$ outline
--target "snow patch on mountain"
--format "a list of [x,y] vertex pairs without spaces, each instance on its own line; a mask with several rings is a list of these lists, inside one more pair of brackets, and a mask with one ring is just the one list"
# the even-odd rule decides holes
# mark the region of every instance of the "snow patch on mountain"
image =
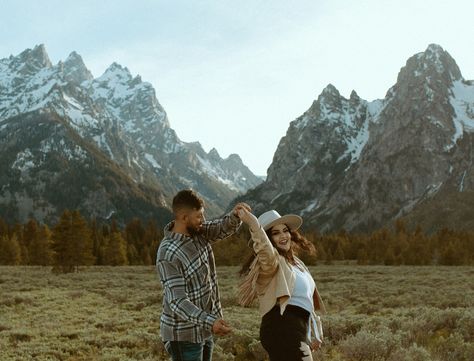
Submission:
[[474,85],[459,80],[453,82],[451,89],[450,103],[454,111],[453,122],[455,129],[451,143],[444,148],[449,151],[456,143],[459,138],[461,138],[464,132],[474,132]]
[[162,169],[162,166],[159,164],[158,163],[152,155],[147,153],[146,155],[145,153],[145,157],[155,169]]
[[106,133],[101,133],[103,134],[93,136],[93,138],[92,138],[99,147],[101,149],[104,151],[106,151],[111,159],[114,160],[114,154],[111,149],[106,139],[105,134]]
[[73,107],[69,107],[65,109],[65,115],[71,120],[71,124],[79,133],[83,133],[84,128],[96,128],[99,124],[98,120],[89,115],[85,113],[80,109]]
[[35,167],[35,165],[34,161],[35,157],[34,156],[29,148],[26,148],[25,150],[18,153],[16,158],[12,165],[12,168],[21,171],[22,173],[26,172],[30,169]]
[[312,211],[317,208],[318,204],[318,199],[314,199],[316,200],[311,201],[307,207],[303,209],[300,213],[302,215],[306,213],[308,213]]
[[[208,177],[212,180],[204,196],[214,200],[219,193],[219,199],[215,202],[221,213],[233,196],[237,195],[234,191],[243,192],[261,183],[260,179],[254,176],[242,162],[234,157],[223,160],[220,156],[205,153],[200,144],[182,142],[169,124],[166,112],[159,103],[152,85],[142,81],[139,75],[133,76],[127,68],[114,62],[100,77],[94,79],[80,56],[74,52],[63,62],[52,65],[43,46],[38,46],[32,50],[28,49],[16,56],[0,59],[0,132],[9,128],[9,118],[37,110],[29,119],[34,120],[41,114],[53,123],[59,120],[58,129],[65,125],[71,127],[86,142],[92,141],[135,182],[146,182],[152,188],[172,192],[183,183],[194,187],[202,183],[202,179]],[[88,155],[84,149],[75,147],[71,144],[61,144],[51,134],[51,142],[41,143],[41,149],[31,148],[37,159],[45,159],[47,153],[53,151],[69,159],[82,159]],[[28,155],[24,153],[15,166],[28,167],[33,165],[24,161]],[[157,171],[170,168],[174,171],[161,178],[156,177]],[[200,154],[202,159],[197,162],[201,167],[195,167],[195,154]],[[178,176],[181,172],[187,176],[185,181]],[[67,132],[64,139],[73,133]]]
[[368,127],[369,121],[367,118],[364,122],[363,127],[359,131],[355,137],[346,140],[347,149],[343,155],[338,159],[338,161],[350,155],[351,159],[350,164],[355,163],[359,158],[361,153],[367,142],[369,138],[369,132]]

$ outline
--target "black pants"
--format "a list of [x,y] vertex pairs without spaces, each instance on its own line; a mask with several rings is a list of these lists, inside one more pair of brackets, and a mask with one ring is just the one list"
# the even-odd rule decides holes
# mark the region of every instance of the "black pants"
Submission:
[[299,307],[290,305],[287,306],[283,315],[280,314],[280,308],[278,304],[273,309],[263,316],[260,331],[260,339],[264,348],[268,353],[271,361],[307,361],[312,360],[308,337],[309,312]]

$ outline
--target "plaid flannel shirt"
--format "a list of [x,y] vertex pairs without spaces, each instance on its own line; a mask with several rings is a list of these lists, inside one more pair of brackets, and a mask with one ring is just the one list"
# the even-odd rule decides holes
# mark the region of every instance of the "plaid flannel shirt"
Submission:
[[220,219],[203,223],[203,232],[199,235],[190,237],[170,231],[173,225],[173,221],[165,227],[163,239],[158,249],[156,267],[163,289],[163,310],[160,322],[160,333],[163,341],[177,341],[202,342],[212,335],[212,326],[215,320],[223,317],[219,295],[214,256],[211,247],[211,242],[226,238],[235,232],[241,224],[240,219],[231,212]]

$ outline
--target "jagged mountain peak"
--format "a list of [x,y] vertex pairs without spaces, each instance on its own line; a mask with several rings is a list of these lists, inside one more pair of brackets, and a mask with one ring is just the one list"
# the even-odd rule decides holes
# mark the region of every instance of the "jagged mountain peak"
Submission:
[[[215,148],[207,154],[199,142],[188,143],[182,142],[170,126],[166,112],[158,101],[152,84],[143,81],[139,75],[133,76],[127,68],[114,61],[100,77],[94,79],[80,55],[74,51],[65,59],[52,67],[44,47],[38,46],[19,55],[0,60],[0,147],[2,154],[10,154],[9,162],[2,162],[0,174],[12,174],[8,181],[13,188],[0,187],[0,217],[4,202],[19,204],[18,210],[22,210],[23,196],[12,196],[14,187],[24,185],[16,172],[35,174],[44,162],[44,153],[48,159],[53,146],[60,156],[65,152],[67,160],[71,154],[87,167],[92,166],[87,162],[94,158],[100,172],[84,176],[84,183],[79,176],[75,185],[68,184],[73,190],[76,185],[86,192],[84,204],[76,203],[68,207],[81,207],[89,211],[95,207],[103,208],[100,214],[110,214],[110,209],[119,212],[129,208],[127,202],[117,201],[116,194],[107,187],[89,188],[103,178],[103,169],[112,169],[114,182],[117,177],[129,184],[135,185],[148,195],[140,201],[144,210],[152,211],[168,204],[174,192],[185,187],[196,188],[210,203],[209,211],[216,215],[221,213],[230,201],[237,195],[262,182],[238,158],[239,162],[227,161],[238,159],[233,157],[223,160]],[[48,204],[45,211],[33,206],[31,210],[41,221],[46,211],[55,216],[61,202],[65,204],[71,200],[64,199],[57,203],[41,182],[40,187],[30,187],[28,197],[45,200],[43,204]],[[58,169],[51,165],[50,174],[66,174],[70,168]],[[159,196],[155,202],[145,191],[148,187]],[[67,141],[71,143],[72,150],[60,149],[62,144]],[[84,150],[85,144],[94,155],[89,159]],[[3,141],[18,133],[14,143]],[[21,139],[24,148],[19,154],[17,145]],[[22,218],[25,214],[16,212],[10,216]],[[61,127],[64,131],[59,134],[56,127]],[[120,189],[120,194],[129,194]],[[56,175],[50,177],[53,182]]]
[[66,57],[65,63],[69,62],[73,62],[78,61],[82,62],[82,58],[76,51],[72,51],[69,55],[67,59]]
[[349,100],[342,96],[336,87],[332,84],[328,84],[322,91],[316,100],[312,104],[310,108],[300,117],[290,124],[298,130],[310,126],[314,126],[323,124],[327,125],[334,130],[341,125],[346,125],[353,128],[357,122],[355,118],[362,109],[368,102],[359,97],[355,90],[351,91]]
[[93,76],[91,72],[87,69],[84,63],[82,58],[77,52],[73,51],[64,62],[64,69],[65,75],[67,80],[76,82],[77,83],[82,83],[83,81],[92,80]]
[[[143,83],[142,79],[140,75],[136,75],[132,80],[131,82],[131,86],[133,86]],[[150,83],[146,83],[147,85]]]
[[441,73],[445,72],[449,72],[453,81],[461,79],[462,77],[460,70],[455,61],[447,51],[446,51],[440,46],[436,44],[430,44],[426,50],[420,58],[422,60],[426,63],[434,65],[436,70]]
[[343,98],[337,88],[333,84],[328,84],[323,90],[319,96],[317,100],[313,105],[313,106],[321,111],[321,115],[327,112],[327,110],[332,110],[337,109],[341,107],[341,101]]
[[114,62],[109,66],[101,76],[93,80],[92,81],[92,85],[96,92],[95,97],[119,100],[126,99],[126,98],[131,99],[135,97],[140,90],[145,90],[146,94],[151,94],[150,98],[152,103],[161,108],[157,102],[154,90],[151,84],[142,82],[140,76],[133,77],[128,68]]
[[105,71],[101,78],[106,77],[117,76],[124,77],[128,80],[132,79],[132,76],[128,68],[121,65],[116,62],[113,62]]
[[411,79],[419,78],[425,81],[429,82],[435,79],[442,79],[448,86],[454,81],[462,79],[462,75],[458,66],[450,54],[437,44],[430,44],[425,51],[414,55],[408,59],[405,66],[400,71],[397,82],[410,82]]
[[332,97],[330,96],[336,97],[340,97],[340,93],[336,87],[332,84],[330,83],[324,88],[320,96],[325,97]]
[[[353,91],[347,100],[330,83],[307,111],[291,124],[276,151],[265,182],[239,199],[252,205],[257,213],[271,207],[283,212],[294,212],[305,217],[307,225],[316,226],[321,232],[334,231],[342,229],[357,231],[373,230],[386,225],[420,205],[435,194],[449,194],[454,187],[460,192],[472,191],[474,183],[474,85],[462,79],[461,73],[453,58],[440,45],[432,44],[424,51],[411,56],[400,70],[396,84],[390,89],[384,100],[364,101]],[[430,209],[436,222],[443,222],[436,210]],[[470,216],[469,212],[460,212],[463,220]]]
[[241,158],[238,154],[233,153],[231,154],[224,160],[238,164],[243,164],[243,162]]
[[219,154],[216,148],[212,148],[209,152],[208,154],[211,158],[220,160],[222,159]]
[[15,58],[20,62],[32,68],[28,70],[39,70],[43,68],[47,68],[52,67],[52,64],[46,50],[44,43],[36,46],[32,49],[26,49]]
[[350,99],[352,102],[356,102],[360,101],[361,98],[359,96],[355,90],[352,90],[350,95]]
[[446,53],[445,52],[445,51],[440,45],[433,43],[431,45],[430,43],[425,51],[425,53],[440,54]]

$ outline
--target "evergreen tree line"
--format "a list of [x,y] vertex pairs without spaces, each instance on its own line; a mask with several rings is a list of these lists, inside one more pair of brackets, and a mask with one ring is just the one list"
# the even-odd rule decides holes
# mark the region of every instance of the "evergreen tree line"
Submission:
[[[336,261],[352,261],[362,265],[372,264],[377,265],[474,265],[474,231],[456,231],[445,228],[433,234],[426,234],[419,226],[410,232],[402,220],[397,220],[391,228],[383,228],[368,234],[351,234],[345,231],[328,234],[321,234],[315,231],[308,231],[303,234],[316,246],[316,256],[310,256],[302,254],[301,257],[306,264],[313,265],[319,263],[332,264]],[[247,244],[250,237],[248,232],[242,232],[238,235],[233,236],[234,240],[219,242],[213,247],[216,257],[216,263],[224,265],[241,265],[247,257],[251,254],[252,250]]]
[[58,221],[52,228],[31,219],[25,224],[17,224],[11,227],[0,218],[0,265],[32,265],[53,266],[53,272],[74,272],[82,265],[151,265],[155,263],[157,248],[163,236],[162,230],[152,219],[145,225],[138,219],[134,219],[121,229],[114,220],[109,224],[99,224],[94,220],[88,222],[77,210],[73,211],[65,210]]
[[[10,226],[0,219],[0,265],[34,265],[53,266],[54,272],[74,272],[82,265],[155,265],[158,246],[163,237],[163,230],[151,219],[144,225],[140,219],[133,219],[121,229],[114,220],[109,224],[99,224],[94,220],[88,222],[77,210],[71,211],[65,210],[58,222],[50,228],[31,218],[27,223]],[[359,264],[402,265],[474,265],[474,231],[456,231],[444,228],[430,235],[424,233],[420,227],[412,231],[408,230],[403,221],[397,220],[392,228],[383,228],[368,234],[351,234],[345,231],[329,234],[307,231],[304,235],[315,244],[317,252],[316,256],[302,255],[303,261],[308,264],[324,263],[331,264],[335,261],[355,261]],[[216,242],[213,246],[217,265],[241,265],[252,252],[249,242],[249,231],[242,226],[240,232],[221,242]]]

